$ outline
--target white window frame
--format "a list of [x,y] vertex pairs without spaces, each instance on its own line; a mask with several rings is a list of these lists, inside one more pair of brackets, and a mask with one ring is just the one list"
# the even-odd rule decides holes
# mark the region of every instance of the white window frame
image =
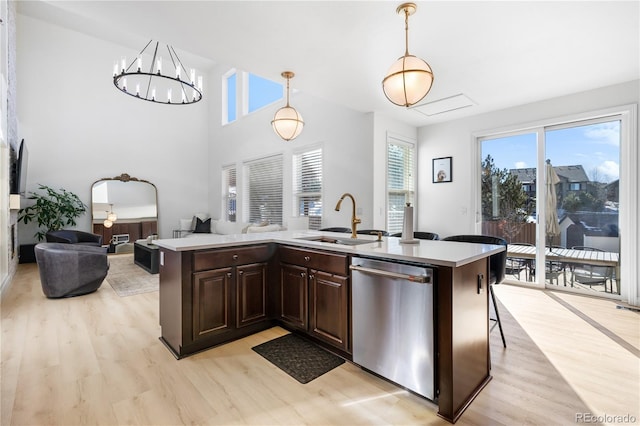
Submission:
[[[222,76],[221,86],[222,90],[221,91],[222,113],[221,124],[224,126],[236,122],[240,117],[239,105],[238,98],[239,100],[238,93],[239,87],[242,83],[241,78],[241,74],[237,69],[233,68],[228,71]],[[229,121],[228,109],[229,97],[228,78],[235,74],[236,74],[236,91],[235,95],[236,99],[236,115],[235,120]]]
[[[405,192],[405,202],[411,202],[411,204],[415,207],[417,195],[417,159],[418,155],[417,148],[417,144],[413,141],[400,137],[396,135],[388,134],[385,149],[385,229],[391,234],[402,231],[401,226],[399,230],[390,229],[390,216],[389,218],[390,210],[390,197],[389,178],[389,150],[391,145],[402,146],[411,150],[412,151],[411,176],[410,182],[412,187],[410,188],[405,188],[399,192]],[[398,191],[394,189],[393,193],[398,193]],[[409,200],[407,201],[407,195]]]
[[[237,222],[238,214],[238,173],[237,168],[235,164],[231,165],[227,165],[222,168],[221,176],[222,184],[222,207],[221,218],[227,221],[233,222]],[[229,190],[229,183],[228,174],[231,170],[235,174],[236,186],[236,193],[232,196]],[[235,217],[231,220],[228,207],[231,199],[235,199],[236,206],[236,210]]]
[[[640,284],[639,279],[640,265],[631,259],[638,259],[639,234],[636,228],[640,215],[639,202],[637,190],[638,178],[637,162],[638,158],[637,104],[630,104],[566,116],[479,133],[473,133],[471,151],[475,154],[472,163],[472,176],[476,190],[474,195],[476,232],[481,233],[481,195],[480,164],[481,140],[489,138],[501,137],[524,132],[538,132],[538,158],[544,159],[544,130],[552,127],[565,125],[570,126],[580,122],[601,119],[621,120],[620,171],[620,214],[619,218],[620,236],[620,251],[622,259],[620,265],[621,293],[619,298],[634,306],[640,305]],[[544,217],[544,203],[540,202],[536,209],[539,218]],[[538,256],[536,267],[544,270],[544,256]],[[544,226],[539,226],[537,238],[544,241]],[[538,166],[538,180],[543,180],[543,163]]]
[[[245,222],[261,222],[266,220],[271,224],[276,224],[283,225],[284,207],[284,196],[283,192],[284,186],[284,158],[283,154],[275,154],[244,162],[243,165],[243,206],[243,217]],[[276,217],[262,218],[252,217],[252,210],[254,206],[252,206],[251,180],[252,166],[269,161],[279,161],[280,185],[280,217]],[[277,168],[271,171],[278,171]]]
[[[314,227],[311,220],[309,222],[309,229],[318,229],[322,228],[322,223],[324,215],[324,199],[323,195],[324,181],[324,151],[322,145],[313,145],[297,150],[292,153],[292,197],[293,217],[308,217],[311,219],[311,216],[305,215],[301,215],[298,208],[301,197],[308,197],[319,196],[322,210],[320,216],[320,222],[317,227]],[[309,154],[316,151],[320,151],[320,163],[321,173],[320,171],[321,184],[320,191],[308,192],[300,191],[298,187],[299,173],[299,159],[306,154]]]

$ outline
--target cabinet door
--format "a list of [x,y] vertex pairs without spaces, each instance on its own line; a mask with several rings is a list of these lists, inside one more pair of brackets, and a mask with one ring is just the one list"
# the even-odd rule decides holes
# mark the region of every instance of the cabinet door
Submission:
[[291,326],[307,331],[308,305],[308,279],[307,268],[286,264],[281,264],[280,295],[281,300],[280,307],[280,319]]
[[231,303],[230,303],[233,279],[232,268],[222,268],[214,270],[202,272],[193,274],[193,341],[210,336],[223,333],[233,328],[232,321]]
[[314,336],[348,352],[349,348],[348,301],[349,296],[348,277],[329,274],[325,272],[312,270],[310,276],[310,331]]
[[266,319],[267,315],[267,263],[260,263],[258,264],[246,265],[237,267],[236,277],[237,299],[236,303],[237,321],[236,326],[239,328]]

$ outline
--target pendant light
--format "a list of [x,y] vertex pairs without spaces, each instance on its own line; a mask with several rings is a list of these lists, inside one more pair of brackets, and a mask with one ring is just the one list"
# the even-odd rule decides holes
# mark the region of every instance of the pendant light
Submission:
[[296,138],[302,131],[304,124],[303,118],[302,117],[295,108],[291,107],[289,103],[289,80],[296,75],[290,71],[285,71],[280,74],[287,80],[286,95],[286,105],[277,111],[271,123],[276,134],[285,141],[290,141]]
[[393,103],[399,106],[410,107],[423,99],[431,89],[434,77],[431,67],[423,60],[413,55],[409,55],[408,44],[408,17],[416,11],[417,7],[415,3],[402,3],[396,10],[397,14],[404,13],[405,17],[405,54],[396,61],[390,68],[382,82],[383,90],[387,98]]
[[107,220],[113,222],[117,221],[117,216],[113,211],[113,204],[110,204],[111,208],[110,207],[110,211],[107,216]]

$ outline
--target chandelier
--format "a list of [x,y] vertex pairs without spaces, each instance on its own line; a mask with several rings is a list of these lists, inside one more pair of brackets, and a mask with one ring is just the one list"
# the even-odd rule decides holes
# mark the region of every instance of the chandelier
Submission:
[[[166,45],[166,52],[170,62],[163,63],[162,52],[158,51],[160,43],[155,41],[155,48],[150,49],[145,57],[145,52],[154,41],[150,40],[147,44],[132,62],[128,64],[126,58],[116,61],[113,70],[113,82],[116,88],[126,94],[136,98],[152,102],[175,105],[183,105],[195,103],[202,99],[202,75],[196,78],[195,69],[186,69],[172,46]],[[163,75],[163,64],[165,72]]]
[[112,224],[117,221],[117,216],[113,211],[113,204],[110,204],[110,211],[107,211],[107,218],[104,220],[103,224],[105,228],[110,228],[114,225]]
[[304,126],[304,122],[302,117],[295,108],[291,107],[289,103],[289,80],[295,76],[294,72],[288,71],[280,73],[287,80],[286,95],[286,105],[277,111],[271,123],[276,134],[285,141],[290,141],[296,138],[301,133]]
[[408,17],[416,12],[417,6],[413,3],[402,3],[396,10],[397,14],[404,13],[405,17],[405,54],[396,61],[390,68],[382,82],[383,90],[387,98],[396,105],[408,107],[415,104],[424,98],[431,89],[434,77],[431,67],[423,60],[413,55],[409,55],[408,44]]

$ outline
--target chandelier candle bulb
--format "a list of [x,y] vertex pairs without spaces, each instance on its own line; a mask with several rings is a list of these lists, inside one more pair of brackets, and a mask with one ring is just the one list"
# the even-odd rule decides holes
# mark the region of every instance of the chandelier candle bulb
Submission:
[[179,66],[177,66],[176,69],[176,78],[179,79],[180,79],[181,75],[181,71]]
[[162,58],[158,58],[157,61],[157,74],[159,75],[161,74],[162,64]]
[[123,90],[126,91],[127,85],[127,80],[125,77],[123,80]]
[[118,72],[118,64],[116,63],[114,63],[113,71],[113,75],[114,77],[117,76]]
[[140,72],[141,72],[142,66],[142,61],[140,57],[138,57],[137,60],[137,71]]
[[190,81],[192,85],[195,85],[195,69],[192,68],[190,71]]
[[172,90],[170,87],[167,91],[167,95],[168,101],[170,104],[172,100]]
[[152,90],[152,99],[155,100],[156,98],[156,90],[155,86]]
[[183,89],[181,92],[182,103],[185,103],[186,101],[186,95]]
[[124,73],[126,69],[126,59],[124,56],[121,61],[121,69],[122,73]]
[[136,96],[139,96],[140,94],[140,84],[138,84],[140,83],[136,84]]
[[198,76],[198,83],[197,88],[201,91],[202,91],[203,83],[203,78],[202,76]]

